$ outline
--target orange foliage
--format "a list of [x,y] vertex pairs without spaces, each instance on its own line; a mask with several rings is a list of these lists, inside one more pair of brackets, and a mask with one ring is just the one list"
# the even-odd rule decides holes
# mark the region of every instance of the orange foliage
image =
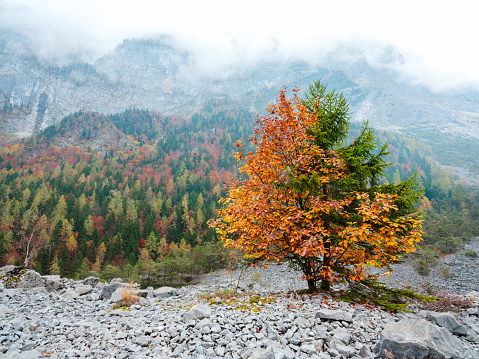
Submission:
[[[364,279],[366,266],[385,267],[398,259],[398,253],[414,251],[416,242],[420,240],[420,221],[413,217],[391,219],[391,212],[397,209],[394,203],[396,196],[378,193],[372,198],[366,193],[355,193],[340,199],[334,199],[328,194],[333,190],[335,182],[347,176],[347,167],[335,151],[325,151],[314,143],[314,139],[307,129],[312,128],[317,120],[315,115],[310,114],[296,94],[296,90],[292,100],[286,99],[284,90],[280,93],[275,104],[269,106],[269,115],[258,118],[257,123],[261,128],[254,130],[257,136],[250,139],[256,151],[244,155],[241,150],[235,154],[239,162],[244,156],[245,164],[239,171],[247,176],[245,181],[235,180],[229,183],[227,197],[222,200],[223,208],[219,210],[217,220],[209,224],[216,228],[220,238],[226,245],[243,251],[253,262],[289,260],[299,264],[308,283],[319,280],[333,282],[344,276],[353,281]],[[331,217],[342,220],[330,221]],[[240,148],[245,145],[237,143]]]

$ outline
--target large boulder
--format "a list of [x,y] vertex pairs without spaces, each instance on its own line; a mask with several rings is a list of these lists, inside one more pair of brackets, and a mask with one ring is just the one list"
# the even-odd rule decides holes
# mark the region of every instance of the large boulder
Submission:
[[91,286],[93,289],[99,282],[99,278],[97,277],[91,276],[93,277],[89,277],[83,280],[82,283],[84,285]]
[[79,294],[80,296],[88,294],[92,292],[92,287],[93,286],[89,285],[80,284],[74,287],[75,292]]
[[33,270],[27,270],[21,277],[18,283],[18,288],[27,288],[42,287],[46,284],[40,274]]
[[44,280],[45,284],[45,288],[46,288],[48,292],[58,291],[62,289],[65,289],[66,287],[63,281],[59,275],[46,275],[42,277]]
[[460,336],[468,336],[467,328],[456,320],[452,314],[446,313],[428,312],[426,318],[431,322],[450,331],[453,334]]
[[177,291],[175,288],[169,287],[161,287],[153,291],[153,295],[156,297],[160,298],[164,298],[177,295]]
[[21,267],[17,267],[13,265],[7,265],[1,268],[0,269],[0,276],[4,276],[7,273],[12,271],[13,269],[18,268],[21,270]]
[[479,354],[465,351],[463,343],[446,329],[437,326],[423,319],[404,319],[398,322],[392,322],[386,325],[380,336],[379,340],[374,350],[380,358],[386,358],[405,359],[409,358],[424,359],[428,358],[443,359],[479,358]]
[[5,287],[6,288],[26,288],[43,287],[45,284],[45,282],[41,275],[33,270],[28,270],[21,267],[11,266],[6,266],[1,268],[0,273],[0,279]]
[[115,303],[121,302],[123,299],[123,298],[120,292],[120,288],[116,289],[111,295],[110,300],[110,302]]
[[104,286],[100,294],[100,299],[106,300],[104,299],[110,299],[112,294],[119,288],[123,286],[123,283],[119,282],[113,282],[109,284]]
[[183,315],[183,319],[186,323],[187,322],[191,320],[199,320],[210,317],[212,313],[211,309],[208,305],[204,304],[198,304],[194,306],[191,309]]

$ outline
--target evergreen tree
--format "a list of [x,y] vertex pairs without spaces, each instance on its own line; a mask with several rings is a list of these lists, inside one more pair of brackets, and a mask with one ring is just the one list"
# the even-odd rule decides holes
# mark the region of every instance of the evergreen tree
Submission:
[[[387,164],[384,158],[389,154],[386,143],[378,148],[375,135],[367,123],[363,126],[359,135],[348,145],[343,145],[349,131],[349,106],[342,93],[338,95],[335,91],[327,92],[326,86],[317,80],[309,89],[303,102],[309,112],[315,116],[317,120],[309,131],[314,137],[314,143],[326,151],[332,150],[339,154],[339,158],[346,164],[346,176],[321,187],[324,197],[341,200],[352,197],[356,193],[367,193],[371,199],[378,194],[396,195],[397,199],[394,202],[398,209],[391,212],[390,219],[395,220],[405,216],[411,216],[417,209],[417,204],[422,197],[422,191],[417,188],[417,177],[414,176],[404,181],[388,185],[380,185],[380,180],[384,175]],[[341,214],[325,215],[323,221],[328,226],[347,226],[346,220]],[[359,221],[359,201],[353,201],[346,209],[353,216],[357,216]],[[303,190],[308,187],[307,182],[317,185],[312,178],[307,178],[299,183]],[[323,265],[332,265],[333,271],[335,265],[327,254],[323,256]],[[329,246],[336,247],[339,243],[340,239],[331,237]],[[330,281],[322,279],[321,288],[328,290],[330,286]],[[370,245],[365,241],[361,244],[367,249]],[[348,268],[336,268],[342,272],[347,272]],[[415,218],[419,218],[416,214]]]

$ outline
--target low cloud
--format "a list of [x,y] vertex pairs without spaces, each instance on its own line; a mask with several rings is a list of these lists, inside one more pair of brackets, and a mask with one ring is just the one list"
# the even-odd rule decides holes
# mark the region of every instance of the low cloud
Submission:
[[[335,65],[346,68],[361,58],[374,67],[385,67],[395,72],[400,80],[408,83],[425,85],[436,91],[470,84],[479,87],[478,54],[474,54],[464,35],[468,33],[472,11],[435,7],[438,15],[433,18],[426,16],[430,10],[428,6],[421,7],[413,2],[406,0],[399,6],[385,5],[383,1],[374,1],[369,7],[356,1],[347,1],[343,4],[321,5],[316,1],[307,1],[299,6],[282,6],[281,2],[263,2],[248,0],[233,4],[218,0],[192,1],[181,1],[168,4],[159,4],[144,0],[133,2],[122,0],[104,0],[99,2],[91,0],[43,0],[34,2],[25,0],[0,0],[0,24],[20,33],[29,39],[40,55],[54,59],[61,64],[78,59],[92,63],[114,49],[125,38],[156,37],[160,34],[171,34],[181,49],[188,52],[196,74],[212,77],[223,77],[231,66],[249,68],[262,61],[278,61],[303,60],[315,65]],[[444,28],[443,16],[450,24],[448,32]]]

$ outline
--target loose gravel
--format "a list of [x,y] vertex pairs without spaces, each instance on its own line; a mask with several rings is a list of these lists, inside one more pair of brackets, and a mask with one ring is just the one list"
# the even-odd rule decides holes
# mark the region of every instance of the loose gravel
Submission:
[[[403,320],[424,320],[426,313],[392,314],[366,305],[354,305],[339,301],[325,294],[311,295],[298,295],[297,290],[307,289],[306,282],[301,280],[301,273],[293,270],[287,265],[270,265],[265,269],[261,267],[232,271],[222,271],[205,275],[201,283],[180,289],[164,288],[155,291],[151,288],[144,292],[138,303],[128,308],[113,309],[118,297],[118,283],[105,284],[92,281],[82,283],[64,279],[49,278],[49,292],[46,287],[9,289],[0,288],[0,359],[67,358],[186,358],[266,359],[321,358],[375,358],[374,348],[380,341],[386,327]],[[386,280],[396,285],[407,283],[413,286],[428,282],[451,291],[463,293],[477,289],[477,262],[464,256],[464,252],[441,259],[450,267],[451,277],[444,280],[433,274],[429,277],[421,277],[408,265],[397,266],[394,275]],[[448,334],[461,351],[460,358],[479,358],[479,311],[476,306],[457,318],[461,323],[456,335]],[[239,284],[241,295],[228,296],[228,290]],[[479,250],[477,241],[465,248]]]

